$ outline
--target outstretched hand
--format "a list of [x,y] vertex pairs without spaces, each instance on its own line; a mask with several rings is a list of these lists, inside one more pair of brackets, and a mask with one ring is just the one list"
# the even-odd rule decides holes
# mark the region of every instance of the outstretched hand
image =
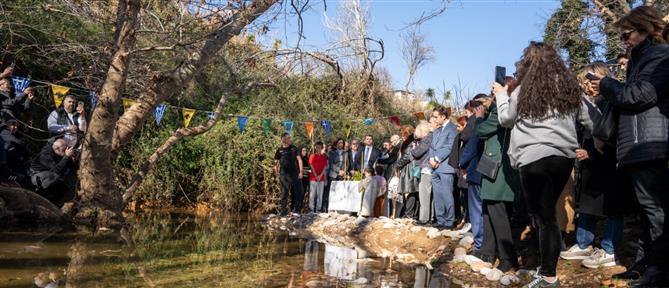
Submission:
[[496,82],[493,82],[492,87],[493,93],[496,97],[500,92],[507,92],[508,90],[508,85],[504,86]]

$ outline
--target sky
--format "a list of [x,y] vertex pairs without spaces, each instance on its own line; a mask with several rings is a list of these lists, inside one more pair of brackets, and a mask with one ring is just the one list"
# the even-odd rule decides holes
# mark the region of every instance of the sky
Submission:
[[[460,90],[471,96],[481,92],[488,93],[494,78],[494,67],[498,65],[507,67],[507,76],[514,72],[514,64],[530,41],[542,39],[544,25],[554,10],[560,6],[560,1],[530,0],[453,0],[444,13],[422,25],[420,31],[426,35],[426,43],[434,48],[434,60],[422,68],[415,78],[414,89],[434,88],[440,94],[445,90]],[[398,30],[424,13],[439,7],[441,1],[411,0],[363,0],[362,3],[368,3],[371,22],[369,33],[373,38],[380,38],[384,40],[386,55],[379,65],[391,73],[394,89],[403,89],[407,70],[400,53],[401,41]],[[323,14],[327,13],[329,17],[334,17],[335,11],[342,1],[327,1],[327,12],[325,12],[321,0],[312,0],[314,7],[303,16],[305,38],[300,42],[303,49],[315,50],[326,47],[332,32],[325,28]],[[270,35],[276,39],[281,39],[285,46],[294,46],[297,33],[297,17],[278,20]]]

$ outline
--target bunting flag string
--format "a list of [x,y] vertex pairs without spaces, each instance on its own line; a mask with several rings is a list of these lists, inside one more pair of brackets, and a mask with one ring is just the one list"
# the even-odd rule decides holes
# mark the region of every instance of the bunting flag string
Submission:
[[284,120],[283,123],[284,128],[286,132],[287,133],[292,135],[293,125],[293,121],[291,120]]
[[94,108],[95,110],[95,108],[97,104],[97,99],[98,101],[97,95],[95,91],[90,91],[89,94],[89,99],[91,106],[92,111]]
[[195,109],[185,108],[183,108],[181,109],[184,122],[184,127],[189,127],[189,125],[196,111]]
[[309,139],[313,139],[314,122],[304,122],[307,135]]
[[24,90],[28,88],[31,82],[31,80],[27,78],[16,76],[12,76],[11,79],[15,92],[16,96],[21,96],[24,94]]
[[271,120],[269,119],[262,119],[262,123],[263,133],[266,135],[268,135],[270,131],[271,124]]
[[399,116],[392,116],[388,118],[391,123],[395,125],[396,128],[400,128],[401,127],[400,120]]
[[248,119],[248,117],[244,116],[237,116],[237,120],[240,133],[243,133],[245,129]]
[[136,102],[136,100],[127,98],[122,98],[122,104],[124,108],[124,111],[128,111],[132,105]]
[[51,85],[52,94],[53,94],[54,103],[56,108],[59,108],[63,101],[65,95],[69,92],[69,88],[64,86],[56,85]]
[[331,130],[332,128],[329,120],[323,120],[322,119],[321,124],[325,132],[327,140],[328,139],[329,139],[331,134]]
[[155,119],[157,126],[159,126],[164,114],[167,107],[166,105],[161,103],[155,109],[154,113]]

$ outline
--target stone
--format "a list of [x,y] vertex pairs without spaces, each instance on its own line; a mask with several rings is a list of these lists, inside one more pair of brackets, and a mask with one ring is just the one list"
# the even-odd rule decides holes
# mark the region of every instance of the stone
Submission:
[[434,228],[430,228],[427,233],[427,237],[430,239],[431,239],[443,236],[442,235],[441,233],[438,229]]
[[454,251],[454,257],[461,256],[464,260],[464,256],[466,255],[466,249],[462,247],[456,247]]
[[504,274],[501,270],[494,268],[486,274],[486,279],[490,280],[491,281],[499,281],[504,275]]
[[481,261],[479,262],[475,262],[469,265],[474,272],[478,272],[483,268],[492,268],[492,265],[493,264]]
[[465,258],[465,262],[469,265],[470,265],[476,262],[482,262],[484,261],[472,255],[466,255]]
[[411,227],[410,230],[412,232],[419,232],[423,229],[422,228],[418,226],[413,226],[415,227]]
[[383,224],[382,228],[385,229],[391,229],[395,227],[394,223],[390,222],[387,222]]
[[507,286],[520,283],[520,279],[517,276],[513,275],[505,274],[507,275],[502,276],[501,280],[500,278],[500,283],[503,285]]
[[466,235],[459,241],[459,245],[466,247],[467,246],[471,246],[474,242],[474,238],[470,236]]
[[486,275],[492,271],[492,270],[493,269],[489,268],[483,267],[485,268],[480,268],[482,269],[478,272],[482,275],[485,276],[488,276]]

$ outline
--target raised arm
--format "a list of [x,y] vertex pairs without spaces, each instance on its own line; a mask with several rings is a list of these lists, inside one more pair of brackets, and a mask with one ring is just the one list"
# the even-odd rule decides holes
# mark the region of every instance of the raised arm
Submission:
[[614,105],[624,110],[639,112],[647,109],[657,104],[667,93],[661,94],[669,88],[669,56],[664,55],[657,59],[649,61],[645,67],[641,67],[640,72],[634,80],[622,83],[612,78],[608,77],[603,78],[600,83],[600,91],[603,96]]
[[506,89],[501,89],[496,93],[497,104],[496,102],[497,108],[498,118],[500,125],[506,128],[512,128],[516,121],[517,115],[517,98],[521,87],[517,87],[512,93],[513,94],[509,95]]

